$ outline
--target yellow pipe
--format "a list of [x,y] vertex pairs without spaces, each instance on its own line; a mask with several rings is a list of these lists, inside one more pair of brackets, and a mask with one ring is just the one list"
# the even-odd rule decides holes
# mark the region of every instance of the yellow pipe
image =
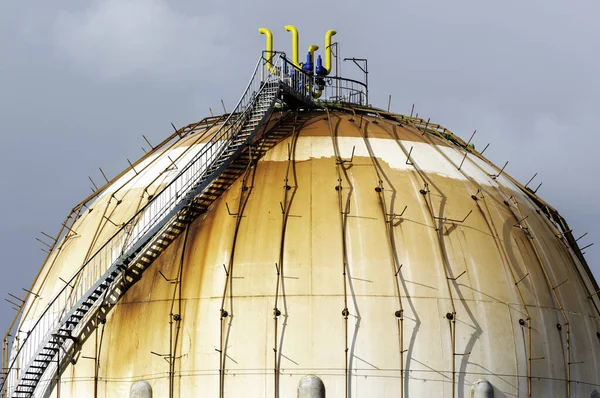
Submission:
[[313,65],[314,65],[316,61],[314,56],[315,50],[316,52],[319,48],[319,46],[317,45],[311,45],[308,49],[308,51],[311,55],[311,57]]
[[292,63],[298,68],[300,68],[299,59],[299,36],[298,31],[296,27],[292,25],[285,25],[285,30],[292,33]]
[[271,31],[267,28],[259,28],[258,31],[266,36],[266,51],[267,69],[273,73],[275,73],[275,69],[273,65],[272,66],[273,52],[273,36]]
[[325,41],[325,68],[327,71],[328,75],[331,71],[332,67],[332,56],[331,41],[331,37],[338,33],[334,30],[329,30],[326,32]]

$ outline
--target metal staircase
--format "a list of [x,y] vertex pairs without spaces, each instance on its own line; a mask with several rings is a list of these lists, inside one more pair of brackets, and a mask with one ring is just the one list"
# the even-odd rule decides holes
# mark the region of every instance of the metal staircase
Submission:
[[[275,142],[264,135],[265,126],[277,102],[288,101],[307,107],[313,106],[310,90],[312,78],[298,70],[293,71],[294,78],[290,79],[289,65],[283,56],[276,55],[268,60],[261,57],[246,89],[235,109],[202,149],[159,194],[155,196],[111,237],[79,270],[50,302],[35,324],[17,340],[19,346],[13,346],[10,365],[1,387],[4,398],[48,397],[55,385],[57,377],[70,363],[93,328],[118,301],[125,291],[139,279],[144,271],[196,217],[204,212],[239,177],[250,162]],[[264,144],[257,149],[252,147],[258,142]]]

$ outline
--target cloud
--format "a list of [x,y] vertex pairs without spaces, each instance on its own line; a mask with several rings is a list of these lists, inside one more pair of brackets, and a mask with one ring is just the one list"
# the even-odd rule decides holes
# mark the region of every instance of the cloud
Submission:
[[134,75],[149,77],[176,79],[193,74],[200,74],[202,70],[213,66],[216,60],[223,59],[229,50],[221,39],[223,26],[229,25],[225,14],[201,15],[187,15],[177,11],[165,0],[107,0],[105,1],[93,1],[87,8],[77,11],[62,11],[58,13],[54,24],[55,44],[59,54],[66,57],[75,67],[85,74],[96,75],[105,79],[129,78]]

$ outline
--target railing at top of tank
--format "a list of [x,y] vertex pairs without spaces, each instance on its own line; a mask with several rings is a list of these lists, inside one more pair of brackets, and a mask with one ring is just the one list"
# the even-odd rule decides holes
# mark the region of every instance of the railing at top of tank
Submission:
[[270,68],[270,72],[278,76],[283,83],[289,88],[295,90],[297,96],[301,96],[308,102],[312,102],[317,105],[321,103],[328,104],[334,103],[341,104],[350,104],[363,106],[367,106],[367,86],[361,82],[336,76],[320,76],[308,73],[287,60],[285,53],[277,52],[270,53],[265,51],[263,57],[268,58],[268,54],[273,54],[272,66]]
[[19,380],[51,338],[51,334],[68,318],[69,314],[106,273],[111,268],[131,255],[139,245],[143,245],[152,237],[147,235],[162,222],[166,222],[171,212],[185,197],[199,179],[203,176],[209,165],[214,163],[236,136],[250,116],[261,92],[268,83],[280,81],[281,77],[265,58],[260,57],[247,87],[234,110],[197,155],[181,170],[173,180],[169,183],[127,222],[99,249],[89,258],[49,303],[37,320],[29,330],[19,331],[14,345],[10,364],[0,390],[12,396]]
[[328,103],[351,104],[367,106],[367,87],[364,83],[354,80],[333,76],[324,78],[326,84],[325,85],[321,95],[318,99],[314,99],[316,103]]

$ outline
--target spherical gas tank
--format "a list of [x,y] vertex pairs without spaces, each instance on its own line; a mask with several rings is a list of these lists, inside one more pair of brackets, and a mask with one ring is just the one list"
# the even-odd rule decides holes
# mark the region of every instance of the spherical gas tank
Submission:
[[[208,210],[180,229],[175,239],[138,275],[135,283],[84,333],[79,354],[60,376],[60,398],[91,396],[96,388],[98,397],[326,397],[529,397],[589,397],[600,388],[600,322],[593,281],[554,221],[549,218],[532,195],[474,149],[468,153],[442,133],[422,132],[409,117],[385,118],[366,112],[285,111],[267,125],[266,138],[252,146],[261,159],[240,166],[222,194],[216,195]],[[88,208],[82,210],[72,228],[74,232],[46,264],[35,287],[41,298],[30,302],[21,330],[36,321],[51,298],[72,276],[78,267],[178,173],[178,169],[201,150],[218,125],[188,135],[154,152],[108,187]]]

